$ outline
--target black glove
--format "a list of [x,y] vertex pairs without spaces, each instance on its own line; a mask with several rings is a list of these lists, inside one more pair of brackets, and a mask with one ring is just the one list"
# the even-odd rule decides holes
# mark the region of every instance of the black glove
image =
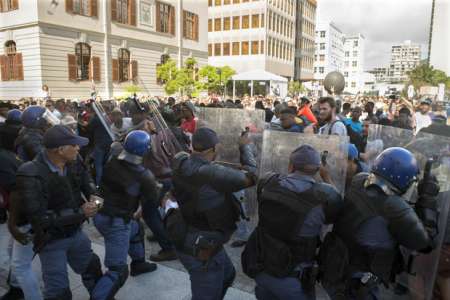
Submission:
[[437,209],[437,201],[436,197],[438,196],[440,189],[439,183],[434,175],[429,175],[429,177],[420,181],[418,187],[418,194],[419,198],[417,202],[416,206],[432,209]]

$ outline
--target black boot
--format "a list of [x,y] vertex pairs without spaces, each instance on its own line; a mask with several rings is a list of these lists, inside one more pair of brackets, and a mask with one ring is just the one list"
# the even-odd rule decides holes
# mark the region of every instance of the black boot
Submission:
[[0,298],[2,300],[20,300],[24,299],[24,295],[22,289],[16,287],[10,286],[10,288],[7,293]]
[[157,264],[147,262],[143,260],[141,261],[135,261],[131,262],[130,269],[130,275],[133,276],[137,276],[141,274],[148,273],[155,271],[157,268]]

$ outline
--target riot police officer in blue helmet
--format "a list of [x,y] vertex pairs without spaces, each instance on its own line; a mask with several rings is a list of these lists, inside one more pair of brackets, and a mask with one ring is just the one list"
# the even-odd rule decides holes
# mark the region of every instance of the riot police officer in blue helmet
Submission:
[[234,281],[235,275],[235,269],[223,246],[230,238],[236,228],[236,224],[240,216],[240,211],[233,193],[254,185],[255,181],[256,163],[254,149],[246,133],[242,135],[239,143],[240,159],[243,171],[213,163],[217,155],[219,140],[217,134],[209,128],[199,128],[193,135],[192,139],[193,151],[191,155],[181,152],[176,155],[173,164],[173,178],[174,188],[172,192],[177,200],[180,209],[170,211],[165,221],[168,233],[176,248],[177,254],[179,259],[190,275],[192,300],[216,300],[223,299],[228,289]]
[[[158,201],[158,189],[153,173],[143,167],[143,157],[151,150],[151,137],[147,132],[140,130],[133,130],[125,138],[122,151],[117,157],[113,157],[105,166],[104,172],[100,186],[100,191],[104,201],[103,206],[94,219],[94,224],[105,240],[105,258],[104,263],[108,270],[97,284],[91,296],[92,300],[112,299],[125,282],[129,274],[133,276],[154,271],[158,268],[156,264],[145,262],[144,233],[143,225],[138,219],[138,210],[145,201]],[[131,258],[130,273],[128,269],[127,259],[128,254]]]
[[59,124],[59,121],[50,111],[43,107],[35,105],[31,105],[25,109],[21,116],[21,120],[24,127],[21,131],[15,143],[16,152],[23,161],[30,161],[39,153],[44,149],[42,142],[45,130],[54,125]]
[[413,154],[404,148],[392,147],[383,151],[376,159],[370,173],[360,173],[355,176],[350,187],[346,192],[345,207],[332,232],[326,237],[320,253],[321,263],[322,283],[332,299],[381,299],[379,293],[379,284],[387,286],[403,268],[400,250],[400,246],[410,250],[427,253],[435,247],[438,227],[437,197],[439,193],[439,185],[436,178],[430,174],[419,181],[418,190],[418,198],[414,208],[408,202],[419,176],[419,169],[418,164]]
[[9,151],[15,152],[14,144],[16,139],[17,138],[22,127],[21,116],[22,112],[18,109],[13,109],[8,112],[7,117],[4,123],[0,123],[0,131],[1,147]]

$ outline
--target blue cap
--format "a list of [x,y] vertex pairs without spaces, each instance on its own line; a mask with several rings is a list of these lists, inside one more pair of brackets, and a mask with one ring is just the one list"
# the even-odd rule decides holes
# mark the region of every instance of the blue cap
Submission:
[[359,156],[359,152],[355,145],[353,144],[349,144],[348,147],[348,159],[350,160],[354,160],[358,158]]
[[71,145],[77,145],[81,147],[85,146],[89,143],[89,139],[79,136],[73,133],[68,127],[61,125],[55,125],[46,131],[43,137],[43,142],[44,146],[48,149],[57,148],[62,146]]
[[311,146],[306,144],[299,147],[292,152],[290,156],[290,162],[296,170],[303,170],[307,166],[320,168],[321,160],[319,152]]
[[194,133],[192,137],[192,145],[195,151],[204,151],[208,149],[214,148],[219,142],[218,136],[217,135],[215,131],[209,128],[198,128]]
[[8,121],[12,121],[21,122],[21,118],[22,112],[18,109],[13,109],[8,111],[7,118]]

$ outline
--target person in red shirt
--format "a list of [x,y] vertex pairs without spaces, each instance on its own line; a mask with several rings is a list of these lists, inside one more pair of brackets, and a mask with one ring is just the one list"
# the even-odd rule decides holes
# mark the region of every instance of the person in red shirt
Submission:
[[194,110],[192,103],[188,102],[190,103],[184,103],[182,106],[182,110],[183,120],[181,126],[182,129],[186,132],[188,132],[192,134],[196,131],[196,126],[197,120],[195,119]]
[[305,97],[302,97],[301,100],[300,107],[297,114],[298,117],[303,116],[310,122],[314,124],[317,124],[317,120],[313,113],[311,109],[311,103],[309,99]]

